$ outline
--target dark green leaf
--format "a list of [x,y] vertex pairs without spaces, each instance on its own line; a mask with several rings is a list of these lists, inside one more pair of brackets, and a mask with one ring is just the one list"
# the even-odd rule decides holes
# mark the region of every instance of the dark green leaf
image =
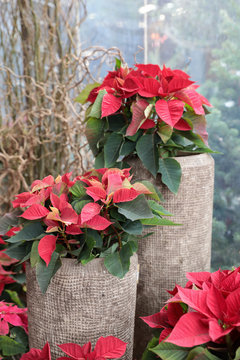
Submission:
[[58,253],[54,252],[53,253],[51,259],[51,260],[48,266],[46,266],[46,264],[42,259],[37,263],[36,268],[36,277],[42,293],[45,293],[52,278],[60,267],[61,267],[61,261]]
[[109,128],[110,131],[117,132],[121,130],[125,125],[126,124],[125,119],[123,115],[124,114],[116,114],[108,116],[108,120]]
[[91,200],[75,200],[75,202],[74,200],[72,204],[71,204],[73,208],[77,213],[78,214],[80,214],[83,208],[87,203],[91,202]]
[[20,242],[13,245],[10,245],[5,252],[6,254],[12,258],[19,259],[17,260],[22,260],[31,250],[31,243],[24,243]]
[[130,263],[130,258],[133,254],[132,248],[130,244],[126,243],[119,252],[116,252],[112,254],[105,257],[104,262],[105,266],[110,273],[115,276],[116,276],[121,279],[125,276],[125,274],[129,271]]
[[0,235],[5,235],[8,230],[13,226],[17,226],[19,218],[18,217],[21,213],[22,212],[18,209],[10,213],[7,213],[0,218]]
[[133,153],[135,149],[136,143],[128,140],[126,140],[123,144],[120,151],[120,155],[125,157],[126,156],[127,156]]
[[24,228],[15,235],[8,239],[7,242],[13,243],[17,243],[21,241],[28,241],[35,240],[39,236],[44,233],[44,230],[42,226],[39,222],[32,222],[25,225]]
[[169,158],[165,158],[167,159],[159,159],[159,173],[161,173],[162,177],[162,181],[169,189],[169,190],[175,194],[177,194],[179,186],[181,181],[181,177],[182,173],[180,164],[175,159]]
[[163,122],[158,125],[158,134],[163,142],[164,144],[170,139],[172,135],[173,129],[172,127]]
[[100,84],[96,82],[92,84],[87,84],[83,90],[81,92],[74,100],[74,101],[82,104],[86,103],[87,99],[89,95],[92,90],[100,85]]
[[101,152],[96,156],[94,165],[95,169],[100,169],[104,167],[104,153],[103,151]]
[[26,278],[25,273],[22,273],[14,275],[11,276],[17,283],[22,284],[26,283]]
[[150,349],[156,346],[157,344],[158,346],[159,341],[159,337],[153,337],[149,342],[147,345],[147,347],[144,352],[142,358],[142,360],[154,360],[158,359],[158,357],[157,355],[150,351]]
[[106,257],[111,254],[115,253],[115,251],[116,251],[118,247],[118,243],[114,243],[113,245],[108,248],[104,251],[103,250],[100,254],[100,258],[102,258]]
[[105,167],[110,167],[114,165],[119,156],[119,152],[120,148],[123,138],[121,134],[113,133],[108,137],[108,138],[106,143],[104,147],[104,153]]
[[25,350],[25,346],[19,343],[7,336],[0,336],[0,348],[2,355],[7,356],[13,356],[24,352]]
[[149,170],[152,175],[156,178],[157,173],[158,169],[158,158],[159,160],[158,154],[157,147],[154,140],[154,133],[152,134],[146,134],[141,137],[138,141],[136,145],[136,149],[138,156],[141,160],[144,166]]
[[[190,351],[186,359],[187,360],[219,360],[219,358],[215,356],[211,353],[208,350],[208,349],[201,346],[197,346],[191,350]],[[237,359],[239,360],[239,358]]]
[[123,215],[128,219],[132,220],[132,221],[149,218],[152,218],[153,216],[152,212],[143,194],[141,194],[135,199],[131,201],[123,203],[119,203],[117,204],[118,210],[119,213]]
[[171,343],[163,342],[160,343],[160,344],[150,350],[154,352],[156,354],[163,360],[186,360],[188,355],[189,349],[190,348],[186,348],[180,347]]
[[86,129],[85,131],[88,142],[94,156],[96,156],[97,155],[99,151],[97,145],[100,139],[103,137],[105,122],[103,119],[99,118],[89,118],[86,124]]
[[163,206],[153,200],[148,200],[148,203],[150,207],[153,211],[159,215],[170,216],[172,216],[172,214],[166,210],[165,210]]
[[103,246],[103,242],[102,238],[97,230],[89,229],[87,229],[87,237],[88,237],[92,238],[95,243],[94,243],[96,248],[101,248]]
[[40,255],[39,257],[38,249],[39,241],[37,240],[33,242],[31,250],[30,259],[31,267],[35,267],[40,260]]
[[24,330],[23,328],[19,327],[13,327],[11,330],[11,337],[18,343],[25,347],[25,350],[23,351],[24,353],[27,349],[28,345],[28,336]]
[[126,221],[126,217],[121,214],[119,214],[118,209],[114,207],[114,209],[113,207],[110,211],[110,215],[112,219],[113,218],[115,220],[122,221]]
[[142,223],[138,220],[134,221],[129,221],[122,224],[121,225],[122,229],[129,234],[134,235],[141,235],[143,230],[143,228]]
[[70,191],[75,198],[79,198],[79,199],[83,197],[86,193],[86,189],[85,188],[86,184],[81,181],[76,181],[76,182],[71,188],[70,186],[69,193]]
[[102,90],[100,90],[96,99],[92,106],[91,111],[89,116],[91,117],[98,118],[98,119],[101,118],[101,108],[103,97],[108,92],[104,89]]

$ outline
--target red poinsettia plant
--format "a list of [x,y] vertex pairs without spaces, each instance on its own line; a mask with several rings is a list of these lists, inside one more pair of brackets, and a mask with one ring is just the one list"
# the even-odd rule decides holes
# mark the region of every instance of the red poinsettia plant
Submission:
[[[213,273],[206,272],[192,273],[187,273],[188,282],[184,288],[177,285],[174,290],[169,292],[172,296],[160,312],[150,316],[141,317],[150,327],[162,330],[158,339],[155,338],[148,349],[152,351],[157,355],[165,359],[210,359],[240,360],[240,267],[233,270],[219,270]],[[145,359],[151,358],[149,351],[145,351]],[[159,342],[159,345],[152,347],[155,342]]]
[[86,133],[90,147],[96,159],[95,166],[113,166],[117,163],[122,164],[129,155],[136,155],[155,178],[159,172],[162,177],[162,181],[175,193],[177,192],[181,176],[181,171],[179,163],[171,158],[183,152],[189,154],[194,153],[211,152],[208,146],[208,135],[206,129],[206,120],[205,116],[208,112],[206,105],[211,106],[207,99],[196,91],[199,86],[194,83],[188,74],[181,70],[174,70],[165,66],[161,69],[158,65],[148,64],[136,64],[133,68],[129,68],[117,59],[115,71],[110,71],[101,84],[89,84],[75,100],[82,104],[86,102],[90,103],[86,113],[87,120]]
[[[103,168],[91,171],[70,181],[71,173],[59,176],[55,179],[50,175],[41,180],[34,181],[31,187],[31,191],[19,194],[13,202],[13,208],[24,208],[23,212],[19,217],[21,230],[12,236],[3,237],[10,245],[5,252],[8,256],[17,259],[21,262],[30,259],[31,265],[36,268],[36,276],[42,292],[45,292],[52,277],[61,265],[61,257],[74,258],[83,265],[97,257],[104,257],[104,264],[110,273],[121,278],[126,274],[130,265],[130,258],[137,249],[137,239],[142,234],[144,226],[161,225],[174,225],[174,223],[161,217],[169,214],[155,200],[160,200],[159,194],[154,188],[152,184],[146,181],[131,183],[130,169]],[[146,199],[146,195],[153,199]]]
[[27,333],[28,333],[27,310],[26,308],[21,308],[16,305],[12,303],[8,303],[0,300],[0,360],[2,357],[4,358],[12,356],[23,353],[26,349],[28,344]]
[[[119,339],[113,336],[109,336],[105,337],[100,337],[97,342],[93,351],[92,348],[91,341],[82,346],[73,343],[69,343],[58,345],[61,350],[65,353],[65,355],[56,359],[59,360],[65,360],[69,359],[74,360],[96,360],[117,359],[123,356],[126,350],[127,344]],[[47,341],[42,350],[33,348],[27,353],[22,356],[20,360],[51,360],[51,356],[50,347]]]

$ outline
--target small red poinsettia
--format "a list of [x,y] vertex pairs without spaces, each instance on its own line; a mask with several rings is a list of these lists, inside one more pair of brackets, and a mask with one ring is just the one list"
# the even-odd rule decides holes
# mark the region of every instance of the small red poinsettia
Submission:
[[47,342],[43,348],[42,350],[34,348],[33,348],[27,353],[23,355],[22,356],[20,360],[51,360],[51,355],[49,343]]
[[240,268],[233,270],[219,270],[213,273],[206,272],[192,273],[186,273],[189,280],[185,288],[177,285],[173,292],[171,292],[173,296],[159,313],[142,318],[150,327],[163,329],[160,335],[159,342],[168,342],[183,347],[191,348],[195,346],[209,343],[212,347],[229,348],[229,343],[236,350],[234,343],[239,338],[240,316],[239,310],[240,306],[240,289],[239,285],[240,275]]
[[69,343],[58,345],[61,349],[67,356],[60,357],[56,360],[63,360],[67,359],[78,360],[97,360],[112,359],[116,359],[121,357],[125,354],[127,344],[119,339],[115,337],[111,336],[105,337],[100,337],[97,342],[95,346],[94,350],[93,350],[90,342],[82,346],[73,343]]
[[7,303],[2,301],[0,303],[0,335],[7,335],[9,332],[9,326],[18,326],[23,327],[23,328],[27,333],[27,313],[26,315],[27,309],[25,308],[20,308],[15,305],[11,303]]

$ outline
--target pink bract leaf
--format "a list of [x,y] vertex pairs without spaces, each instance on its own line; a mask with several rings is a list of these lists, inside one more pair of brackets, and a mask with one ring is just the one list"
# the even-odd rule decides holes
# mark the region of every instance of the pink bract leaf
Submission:
[[168,101],[164,100],[158,100],[155,105],[156,111],[159,116],[164,122],[172,127],[179,121],[182,116],[184,108],[184,104],[182,101],[178,100],[172,100]]
[[181,118],[174,126],[175,129],[185,131],[192,130],[191,126],[183,119]]
[[122,187],[123,179],[122,181],[121,173],[119,172],[109,172],[107,175],[107,185],[108,183],[107,190],[107,194],[114,192]]
[[181,90],[175,93],[174,96],[178,99],[186,103],[191,106],[194,110],[196,114],[200,115],[204,115],[205,114],[204,110],[202,106],[202,102],[201,97],[193,88],[186,88],[188,89]]
[[91,219],[86,222],[87,227],[88,227],[95,230],[104,230],[112,224],[112,223],[105,218],[99,215],[96,215]]
[[107,336],[109,337],[100,337],[97,342],[94,351],[96,355],[96,358],[103,357],[101,358],[110,359],[114,359],[119,358],[123,356],[126,350],[127,343],[124,342],[117,338],[112,336]]
[[133,136],[137,131],[144,121],[145,121],[146,117],[144,113],[144,111],[147,107],[149,104],[146,100],[142,99],[139,99],[132,107],[132,111],[133,115],[132,116],[132,120],[126,131],[126,136]]
[[[214,285],[211,285],[211,287],[209,291],[208,290],[207,295],[206,302],[207,300],[207,305],[210,310],[214,315],[217,319],[219,319],[223,320],[224,314],[226,313],[227,307],[225,300],[221,292],[217,289],[216,289]],[[239,304],[240,306],[240,301]]]
[[172,93],[188,87],[189,86],[195,82],[189,80],[185,78],[179,77],[175,77],[169,82],[168,87],[169,94],[170,93]]
[[141,317],[140,318],[152,328],[162,328],[166,326],[168,327],[168,319],[167,312],[162,310],[162,311],[159,312],[149,316]]
[[181,307],[180,303],[169,303],[168,306],[167,312],[169,324],[173,327],[174,327],[180,318],[180,317],[184,315],[184,312],[182,306]]
[[240,315],[239,311],[240,307],[240,288],[238,288],[232,292],[228,295],[226,299],[226,303],[229,315],[234,317],[234,320],[231,321],[234,321],[235,323],[239,323],[240,321]]
[[81,223],[84,223],[90,220],[100,213],[101,209],[101,206],[99,204],[95,203],[87,203],[83,208],[81,212]]
[[80,229],[80,225],[77,225],[74,224],[67,226],[65,232],[66,234],[77,235],[82,233],[82,230]]
[[144,78],[143,81],[142,88],[141,88],[138,90],[138,94],[143,97],[151,98],[155,96],[158,96],[159,92],[159,89],[161,86],[160,82],[158,80],[150,78]]
[[205,318],[200,314],[196,312],[189,312],[191,313],[184,314],[179,320],[166,340],[167,342],[175,344],[179,346],[186,347],[192,347],[198,345],[203,344],[211,340],[208,331],[208,324],[205,322]]
[[3,334],[3,336],[8,334],[9,332],[9,326],[7,322],[7,320],[6,322],[3,318],[0,322],[0,336],[2,336]]
[[172,332],[172,328],[165,328],[161,333],[159,339],[159,343],[163,341],[167,336],[170,336],[168,335]]
[[13,207],[14,208],[16,208],[20,206],[21,207],[25,207],[25,203],[31,198],[35,195],[29,192],[23,192],[23,193],[16,195],[16,199],[12,201]]
[[161,70],[159,66],[154,64],[135,64],[136,67],[140,70],[144,72],[148,75],[154,78],[159,75],[161,74]]
[[113,196],[113,203],[127,202],[130,201],[134,200],[139,194],[134,188],[129,188],[131,189],[125,188],[124,188],[116,191]]
[[103,199],[106,199],[107,194],[105,190],[102,188],[93,186],[89,186],[86,191],[87,195],[91,196],[95,202],[96,201]]
[[186,275],[187,279],[189,279],[192,283],[201,288],[202,287],[202,283],[208,281],[210,279],[211,275],[211,273],[209,272],[187,272]]
[[211,312],[207,306],[206,301],[207,295],[207,291],[199,291],[199,290],[180,288],[182,287],[178,286],[178,294],[181,300],[185,303],[190,307],[197,311],[198,311],[203,314],[210,317],[214,317],[213,316]]
[[33,220],[40,219],[47,216],[49,212],[50,211],[43,206],[39,204],[34,204],[26,210],[25,211],[20,217],[22,217],[28,220]]
[[78,220],[78,215],[72,207],[65,207],[61,212],[61,219],[66,225],[77,224]]
[[48,342],[47,342],[43,348],[42,350],[33,348],[27,353],[23,355],[22,356],[20,360],[51,360],[51,355],[50,348]]
[[52,235],[45,235],[40,241],[38,247],[39,256],[45,261],[47,266],[48,266],[51,259],[52,254],[54,251],[56,247],[56,245],[57,237]]
[[110,115],[116,113],[114,112],[118,111],[121,106],[122,102],[122,99],[119,97],[115,97],[114,95],[110,94],[105,94],[103,98],[102,105],[101,110],[102,108],[102,118]]
[[233,327],[234,326],[229,326],[229,325],[224,329],[221,324],[220,325],[217,319],[210,319],[209,324],[209,335],[211,340],[215,342],[215,341],[228,334],[232,331]]
[[57,345],[64,353],[70,356],[74,359],[83,359],[85,358],[82,347],[80,345],[72,343],[64,343],[66,344]]
[[144,130],[148,129],[153,128],[156,126],[155,122],[151,119],[146,119],[140,127],[142,129],[146,129]]

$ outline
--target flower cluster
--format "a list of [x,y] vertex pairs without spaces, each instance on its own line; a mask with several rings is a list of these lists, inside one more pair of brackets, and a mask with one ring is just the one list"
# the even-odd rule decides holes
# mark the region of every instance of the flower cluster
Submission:
[[[186,104],[192,108],[197,115],[205,115],[203,104],[210,106],[212,105],[203,96],[196,92],[197,86],[190,80],[190,76],[181,70],[173,70],[164,66],[162,69],[157,65],[149,64],[135,64],[136,68],[121,67],[115,71],[111,71],[104,79],[102,84],[91,91],[88,97],[87,101],[94,103],[100,90],[105,90],[102,100],[101,109],[101,118],[106,117],[115,113],[126,105],[126,100],[137,95],[132,105],[132,120],[126,131],[126,136],[133,136],[139,128],[148,129],[164,123],[175,129],[187,131],[192,129],[191,124],[183,118],[184,108]],[[155,99],[154,103],[148,100]],[[152,110],[155,105],[155,111]]]
[[0,335],[8,335],[10,330],[9,326],[18,326],[22,327],[25,331],[27,334],[27,313],[26,315],[27,309],[25,308],[20,308],[15,305],[11,303],[7,303],[2,301],[0,303]]
[[233,270],[219,270],[213,273],[206,272],[192,273],[187,273],[188,282],[185,288],[177,285],[174,290],[169,292],[172,296],[160,312],[153,315],[141,318],[151,327],[162,329],[159,339],[160,345],[167,342],[178,346],[191,348],[203,344],[208,348],[217,351],[227,349],[229,358],[234,358],[238,346],[240,319],[239,311],[240,305],[240,267]]
[[[30,256],[31,264],[48,267],[51,261],[53,266],[59,264],[60,257],[65,256],[76,258],[82,263],[86,263],[98,256],[105,257],[105,265],[112,274],[121,277],[127,272],[130,264],[129,259],[133,252],[137,250],[136,236],[142,234],[144,225],[150,225],[148,219],[154,220],[152,225],[162,225],[163,219],[166,225],[173,225],[171,221],[161,218],[165,213],[163,208],[153,200],[145,200],[145,194],[159,201],[159,196],[152,185],[147,182],[142,182],[131,183],[130,169],[104,168],[90,171],[83,175],[79,175],[71,181],[69,173],[55,179],[50,175],[41,180],[34,181],[31,187],[31,191],[19,194],[13,202],[14,208],[20,207],[26,209],[20,216],[22,229],[18,233],[7,240],[11,244],[5,253],[10,254],[13,247],[15,256],[20,260]],[[108,268],[108,259],[115,256],[120,251],[124,270]],[[25,245],[26,252],[23,257],[23,250]],[[32,248],[28,247],[32,241]],[[107,251],[110,247],[112,251]]]
[[[119,339],[112,336],[106,337],[100,337],[97,342],[93,351],[90,342],[82,346],[72,343],[68,343],[57,346],[68,356],[60,357],[56,360],[72,359],[73,360],[97,360],[116,359],[121,357],[125,354],[127,344]],[[33,348],[27,353],[22,356],[20,360],[51,360],[50,346],[47,342],[42,350]]]

